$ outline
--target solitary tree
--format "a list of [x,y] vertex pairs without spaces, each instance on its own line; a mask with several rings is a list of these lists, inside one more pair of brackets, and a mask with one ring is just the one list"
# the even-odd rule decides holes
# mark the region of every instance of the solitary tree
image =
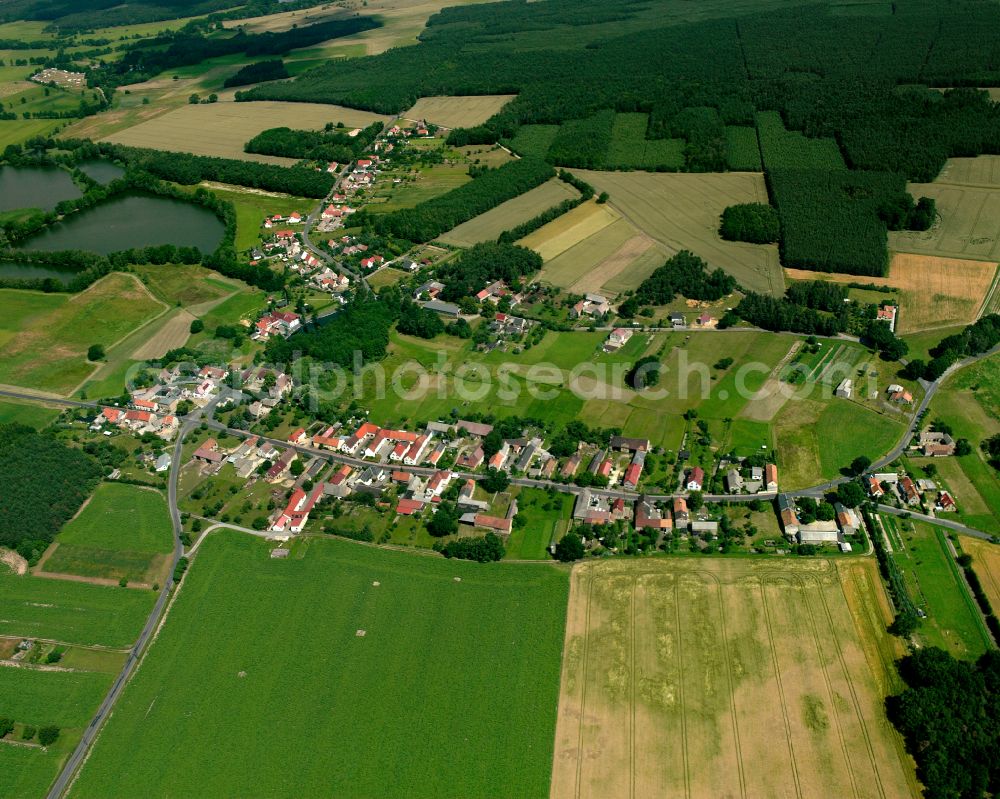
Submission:
[[87,357],[89,361],[97,361],[105,359],[105,350],[102,344],[93,344],[88,348]]
[[867,456],[861,455],[852,460],[850,467],[850,471],[855,475],[861,475],[868,469],[871,464],[871,460]]
[[48,746],[54,743],[58,739],[60,732],[60,728],[56,726],[46,726],[39,729],[38,734],[39,743],[44,746]]
[[556,545],[555,552],[555,557],[562,562],[570,562],[583,558],[585,552],[582,538],[574,532],[570,532],[563,536]]

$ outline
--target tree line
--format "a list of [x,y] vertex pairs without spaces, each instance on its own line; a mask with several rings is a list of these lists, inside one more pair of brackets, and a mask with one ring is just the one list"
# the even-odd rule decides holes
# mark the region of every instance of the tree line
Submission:
[[418,204],[414,207],[383,214],[377,214],[364,210],[356,214],[354,221],[381,234],[388,234],[417,243],[427,242],[460,224],[540,185],[554,176],[555,170],[543,161],[531,158],[523,158],[492,169],[488,169],[474,179],[444,194]]
[[349,136],[346,128],[329,126],[325,131],[296,130],[285,127],[267,129],[248,141],[244,148],[245,152],[306,160],[350,162],[365,151],[383,130],[384,124],[377,120],[353,137]]

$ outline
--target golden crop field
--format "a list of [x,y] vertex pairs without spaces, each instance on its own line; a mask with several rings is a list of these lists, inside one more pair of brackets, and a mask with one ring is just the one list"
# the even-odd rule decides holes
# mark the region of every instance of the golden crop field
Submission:
[[884,630],[891,616],[873,561],[784,560],[779,568],[769,561],[673,559],[592,563],[576,566],[572,575],[550,797],[557,799],[621,796],[722,797],[864,797],[888,799],[918,795],[913,771],[882,706],[884,695],[898,688],[892,662],[900,649]]
[[721,212],[729,205],[752,202],[768,203],[768,198],[763,176],[757,173],[731,173],[719,174],[612,172],[574,170],[575,174],[610,195],[609,204],[634,226],[662,246],[669,255],[686,248],[706,260],[712,268],[721,268],[735,277],[743,287],[759,292],[780,295],[785,289],[776,246],[723,241],[718,234]]
[[402,114],[403,119],[414,120],[424,120],[429,123],[447,128],[472,127],[481,124],[501,110],[516,95],[483,95],[479,96],[445,96],[421,97],[416,104]]
[[335,18],[348,15],[344,7],[329,3],[321,6],[243,19],[227,20],[223,22],[223,27],[230,29],[241,29],[253,33],[276,32],[286,31],[296,26],[302,27],[328,21]]
[[293,159],[243,153],[244,144],[265,129],[284,126],[302,129],[321,129],[329,122],[341,122],[350,127],[361,127],[388,117],[335,105],[265,101],[247,103],[221,102],[211,104],[187,105],[108,136],[102,140],[124,145],[239,159],[286,165],[294,163]]
[[456,246],[469,247],[479,242],[493,240],[506,230],[510,229],[532,218],[565,200],[579,196],[575,190],[562,181],[554,178],[545,183],[486,212],[460,225],[438,238],[442,242]]
[[518,244],[534,250],[547,262],[604,228],[620,219],[620,215],[605,204],[601,205],[591,201],[582,204],[552,221],[520,240]]
[[[865,278],[864,282],[899,288],[898,294],[885,294],[885,300],[898,300],[900,309],[896,332],[902,334],[959,324],[968,324],[976,319],[990,294],[997,271],[997,263],[908,253],[896,253],[892,258],[888,276],[884,278]],[[859,280],[856,276],[787,269],[786,276],[793,280],[827,280],[840,283],[847,283]]]
[[908,184],[908,191],[915,197],[927,196],[935,199],[939,216],[930,230],[890,232],[889,239],[892,250],[988,261],[1000,261],[1000,156],[985,155],[974,158],[950,158],[938,177],[932,183]]
[[961,544],[963,550],[972,556],[974,570],[980,581],[983,589],[990,601],[991,606],[995,609],[1000,607],[1000,548],[989,542],[976,538],[960,536]]

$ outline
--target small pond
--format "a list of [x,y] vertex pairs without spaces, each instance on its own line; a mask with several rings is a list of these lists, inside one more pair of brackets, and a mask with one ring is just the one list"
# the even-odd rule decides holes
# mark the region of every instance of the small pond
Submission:
[[64,284],[68,284],[74,276],[78,274],[78,270],[69,268],[62,268],[47,264],[41,264],[10,262],[0,262],[0,279],[41,279],[50,278]]
[[124,168],[110,161],[102,160],[91,160],[82,162],[77,165],[80,170],[97,182],[102,185],[106,185],[125,174]]

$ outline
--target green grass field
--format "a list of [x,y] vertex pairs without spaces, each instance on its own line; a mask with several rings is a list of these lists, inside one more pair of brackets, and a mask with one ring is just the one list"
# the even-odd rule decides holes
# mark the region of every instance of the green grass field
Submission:
[[44,563],[45,572],[120,580],[154,582],[155,574],[163,570],[166,554],[172,551],[172,529],[165,499],[160,492],[125,484],[101,483],[90,501],[77,517],[67,524],[56,538],[57,548]]
[[78,294],[71,297],[14,290],[0,290],[0,306],[5,310],[0,325],[0,343],[4,356],[0,361],[0,382],[66,394],[91,374],[95,366],[86,360],[87,348],[94,343],[107,347],[162,311],[163,305],[155,300],[129,275],[112,273]]
[[81,513],[64,527],[57,538],[60,543],[105,549],[149,553],[169,553],[173,546],[170,520],[165,499],[160,492],[124,484],[102,483],[98,487],[90,501]]
[[506,545],[508,559],[526,559],[541,560],[549,558],[548,546],[568,532],[573,506],[573,496],[563,493],[558,493],[550,497],[546,492],[536,489],[522,489],[517,496],[518,508],[518,517],[524,516],[524,526],[514,528]]
[[3,611],[0,620],[0,635],[38,637],[66,643],[87,645],[96,644],[113,647],[127,647],[133,643],[154,603],[155,595],[151,593],[29,576],[20,577],[0,571],[0,593],[3,597]]
[[96,672],[52,672],[23,668],[1,668],[0,673],[0,692],[3,696],[4,715],[18,722],[35,726],[54,724],[60,727],[77,729],[85,727],[106,693],[113,679],[112,675]]
[[904,548],[902,552],[894,552],[893,556],[903,572],[911,597],[927,614],[917,633],[926,646],[938,646],[963,659],[975,659],[989,647],[989,638],[975,605],[953,559],[947,551],[943,534],[939,529],[923,523],[889,518],[887,522],[899,532]]
[[56,777],[59,760],[38,748],[29,748],[3,744],[0,748],[0,797],[23,797],[42,796],[48,786]]
[[244,191],[213,189],[212,192],[221,199],[232,202],[236,211],[237,231],[235,245],[238,251],[248,250],[260,242],[261,234],[265,232],[261,226],[265,217],[277,214],[287,216],[296,211],[304,216],[316,206],[316,200],[294,197],[271,197]]
[[[330,539],[297,543],[289,560],[272,560],[265,542],[234,534],[216,534],[202,546],[164,628],[98,741],[75,786],[75,797],[217,795],[369,797],[383,793],[389,778],[395,796],[538,797],[548,792],[568,582],[566,573],[551,566],[483,565],[384,551]],[[174,758],[178,739],[190,755],[179,769]],[[177,679],[179,673],[197,675],[197,679]]]
[[15,422],[40,429],[45,427],[55,419],[60,413],[59,409],[47,407],[32,403],[9,400],[0,400],[0,424]]

